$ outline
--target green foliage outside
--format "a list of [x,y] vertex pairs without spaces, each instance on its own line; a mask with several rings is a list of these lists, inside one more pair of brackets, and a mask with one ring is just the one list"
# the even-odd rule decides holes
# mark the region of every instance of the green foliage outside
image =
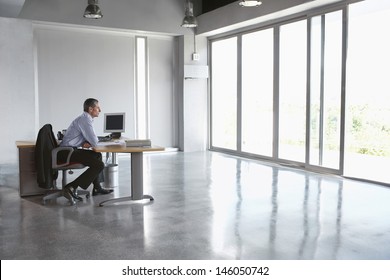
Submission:
[[346,148],[348,152],[352,152],[361,154],[390,157],[390,108],[374,108],[366,104],[364,105],[359,105],[351,106],[348,110],[350,117],[347,128],[348,145]]
[[[347,108],[346,115],[346,152],[385,157],[390,157],[390,108],[378,108],[378,106],[366,104],[364,105],[354,105]],[[332,151],[338,151],[340,142],[340,117],[341,113],[339,108],[332,107],[325,110],[324,119],[324,140],[325,150]],[[311,133],[311,140],[314,148],[319,142],[319,120],[318,116],[319,112],[319,104],[312,104]],[[283,139],[286,144],[298,146],[305,146],[304,138],[305,128],[303,127],[298,130],[302,133],[302,138]]]

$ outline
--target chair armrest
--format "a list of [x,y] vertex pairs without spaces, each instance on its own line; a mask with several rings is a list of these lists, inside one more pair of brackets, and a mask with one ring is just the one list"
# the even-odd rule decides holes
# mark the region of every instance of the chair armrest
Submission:
[[[52,150],[52,167],[53,169],[57,169],[68,165],[70,164],[70,158],[73,152],[73,148],[71,147],[57,147]],[[67,158],[65,163],[59,164],[57,162],[57,156],[60,151],[68,151],[68,153]]]

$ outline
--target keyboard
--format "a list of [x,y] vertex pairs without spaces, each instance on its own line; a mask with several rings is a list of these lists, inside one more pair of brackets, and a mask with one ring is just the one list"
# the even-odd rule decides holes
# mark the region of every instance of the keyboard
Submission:
[[101,142],[106,142],[111,141],[111,136],[109,135],[105,136],[98,136],[98,141]]

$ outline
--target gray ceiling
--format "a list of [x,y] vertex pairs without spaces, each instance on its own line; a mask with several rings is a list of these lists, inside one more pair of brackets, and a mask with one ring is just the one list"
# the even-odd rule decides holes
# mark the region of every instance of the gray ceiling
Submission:
[[17,17],[22,8],[25,1],[26,0],[0,0],[0,16],[5,17]]
[[[184,35],[192,34],[191,30],[180,27],[184,12],[185,0],[100,0],[99,4],[102,9],[104,16],[100,21],[84,19],[82,14],[89,0],[0,0],[0,17],[18,18],[43,22],[52,22],[63,24],[82,25],[99,28],[108,28],[132,30],[136,32],[149,32],[173,35]],[[260,8],[251,9],[241,8],[237,5],[238,0],[191,0],[194,4],[194,12],[198,19],[199,24],[195,34],[209,36],[281,18],[308,10],[338,2],[343,2],[347,0],[264,0]]]
[[[17,18],[25,2],[25,0],[0,0],[0,16],[5,17],[12,17]],[[201,5],[201,9],[196,9],[199,7],[195,7],[195,14],[199,15],[218,8],[229,4],[237,0],[202,0],[200,1],[195,1],[197,5]],[[85,3],[87,3],[87,0],[85,0]]]

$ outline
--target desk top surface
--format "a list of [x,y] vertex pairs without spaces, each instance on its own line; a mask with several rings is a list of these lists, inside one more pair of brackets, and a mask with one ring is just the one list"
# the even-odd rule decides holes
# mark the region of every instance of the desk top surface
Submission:
[[108,144],[108,145],[94,147],[93,150],[97,152],[104,152],[123,153],[130,153],[145,152],[160,151],[164,151],[163,147],[154,146],[150,147],[126,147],[125,145],[113,144],[112,145]]
[[[94,151],[99,152],[106,152],[123,153],[127,153],[146,152],[158,151],[162,151],[166,150],[162,147],[157,146],[147,147],[126,147],[124,143],[113,143],[107,142],[102,145],[96,146],[98,147],[93,148]],[[35,147],[35,141],[16,141],[16,146],[19,148],[24,148]]]
[[20,148],[24,148],[35,147],[35,145],[36,141],[34,140],[30,140],[32,141],[17,141],[15,142],[17,147]]

